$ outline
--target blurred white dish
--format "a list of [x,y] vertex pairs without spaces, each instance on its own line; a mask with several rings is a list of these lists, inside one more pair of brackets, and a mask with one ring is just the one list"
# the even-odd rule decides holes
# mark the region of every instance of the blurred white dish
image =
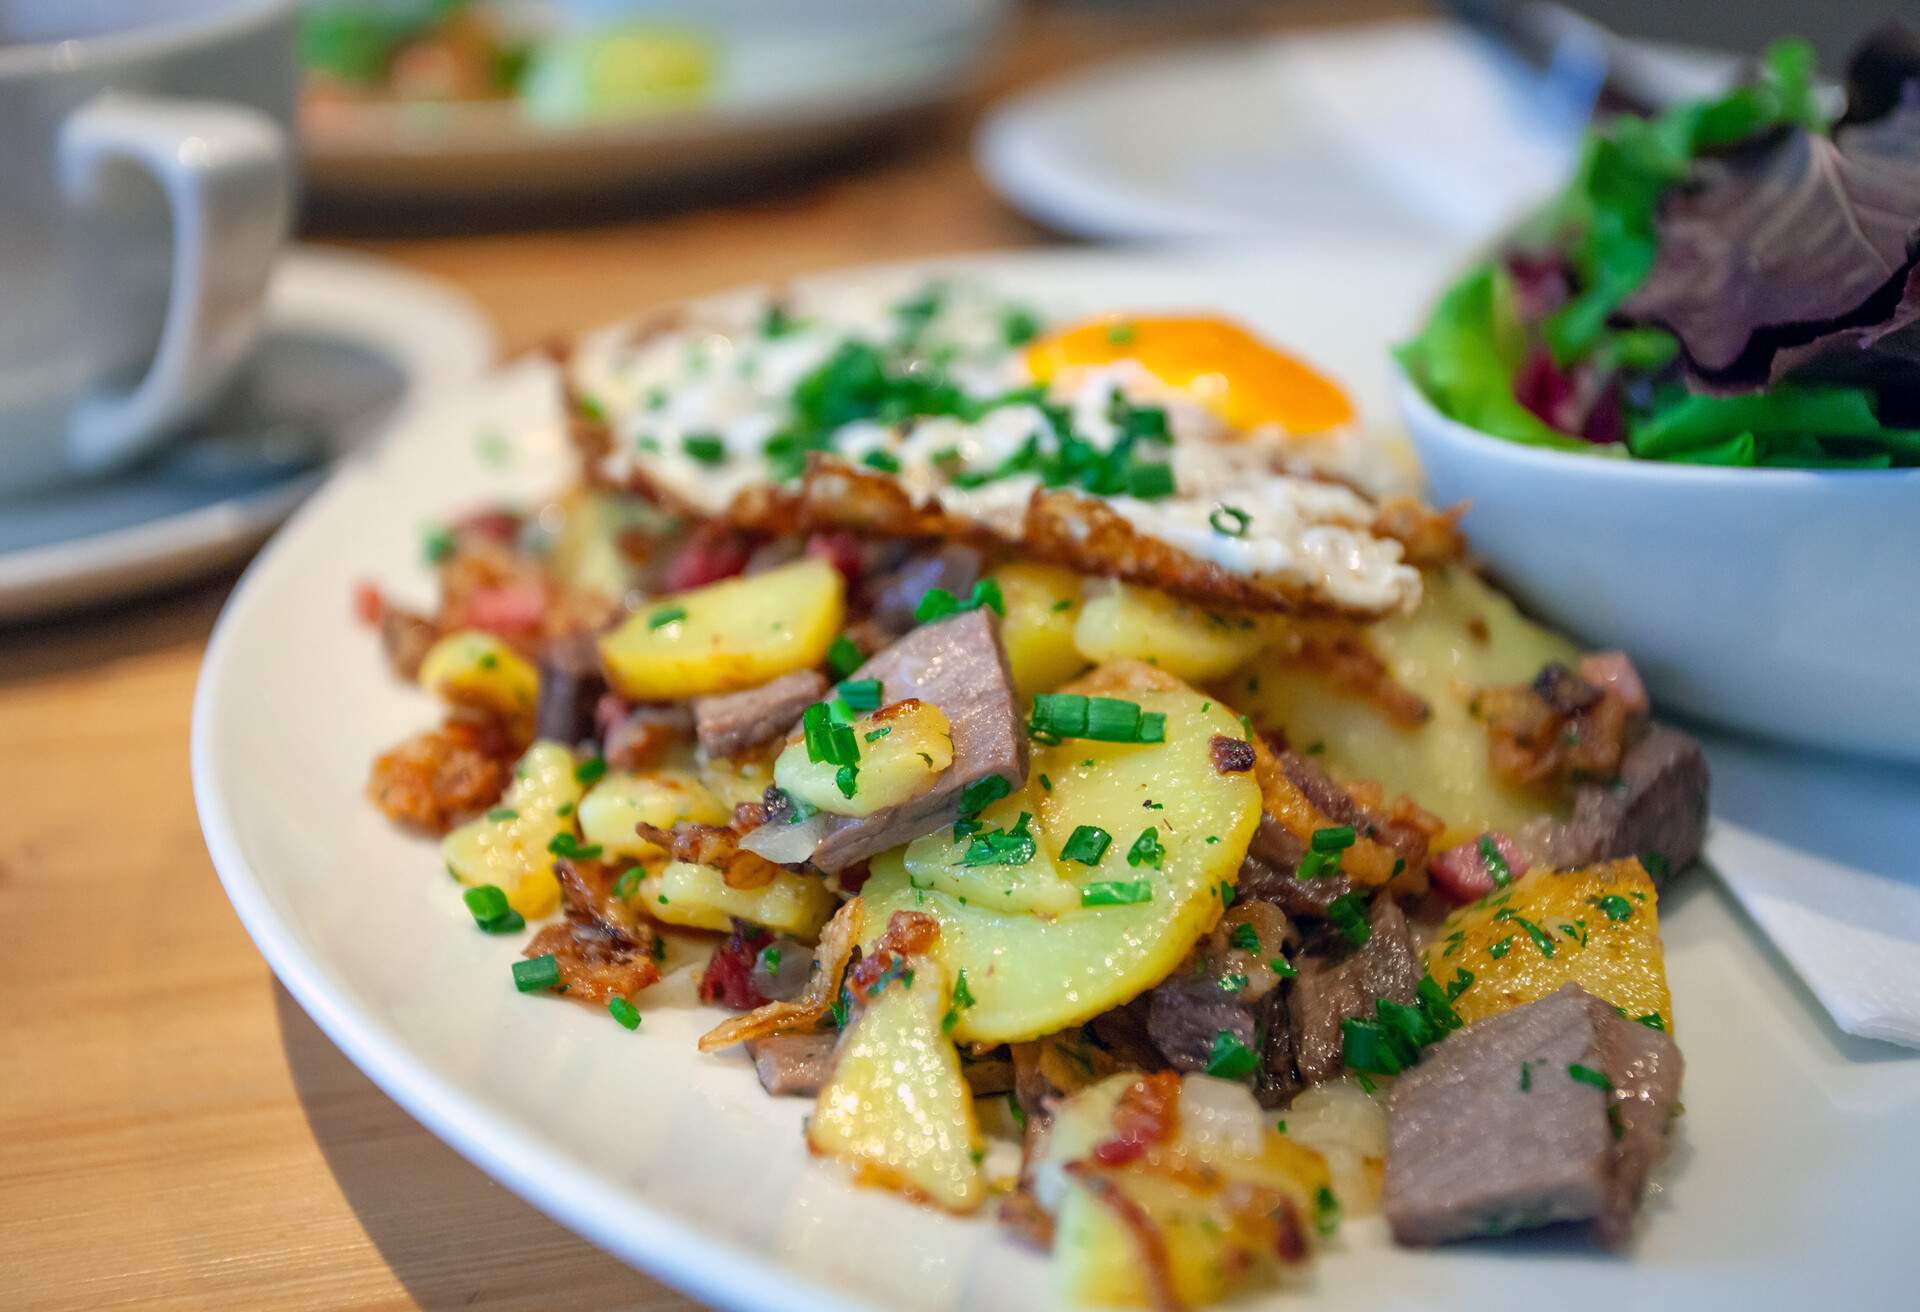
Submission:
[[558,7],[562,21],[638,17],[683,23],[712,37],[720,51],[721,69],[709,99],[690,106],[568,123],[542,122],[513,100],[429,103],[382,100],[334,105],[302,119],[308,186],[326,196],[515,199],[547,194],[625,189],[658,194],[679,183],[824,153],[947,101],[985,52],[1004,15],[1007,0],[829,0],[798,7],[772,0],[655,7],[642,11],[578,0]]
[[[692,1006],[684,976],[640,997],[646,1020],[636,1035],[583,1008],[515,994],[507,971],[519,945],[477,933],[429,844],[397,833],[360,796],[370,756],[436,714],[425,696],[391,678],[373,635],[349,621],[349,591],[362,578],[423,594],[430,579],[418,556],[420,525],[489,498],[531,499],[571,474],[551,366],[530,360],[411,418],[316,497],[251,569],[222,618],[203,669],[192,732],[195,793],[210,851],[239,915],[286,986],[346,1053],[417,1118],[517,1193],[608,1249],[712,1304],[731,1308],[980,1312],[1059,1307],[1044,1259],[982,1217],[959,1221],[847,1183],[807,1156],[800,1133],[808,1102],[767,1098],[739,1053],[703,1058],[692,1043],[717,1013]],[[1274,1294],[1273,1308],[1478,1309],[1511,1305],[1515,1289],[1543,1290],[1555,1312],[1797,1305],[1895,1307],[1911,1300],[1905,1197],[1920,1162],[1920,1059],[1837,1034],[1711,882],[1677,882],[1661,905],[1676,1021],[1689,1061],[1680,1148],[1630,1255],[1605,1254],[1554,1233],[1433,1253],[1392,1248],[1377,1219],[1350,1219],[1305,1289]],[[1059,254],[991,258],[958,265],[1062,310],[1215,306],[1296,347],[1350,383],[1364,416],[1391,406],[1386,331],[1410,320],[1452,257],[1425,247],[1326,242],[1315,249],[1174,261]],[[513,464],[477,460],[470,435],[483,422],[515,435]]]
[[0,502],[0,620],[19,620],[179,582],[244,557],[321,482],[327,464],[391,422],[400,410],[486,369],[496,353],[492,331],[475,305],[445,284],[369,256],[296,245],[281,259],[271,279],[260,346],[233,394],[205,423],[149,460],[109,477]]
[[1542,450],[1481,433],[1440,414],[1420,389],[1403,376],[1397,384],[1401,409],[1438,504],[1472,503],[1464,524],[1475,549],[1535,614],[1591,642],[1629,650],[1659,705],[1769,738],[1920,763],[1920,547],[1920,470],[1838,471],[1715,468]]
[[[1483,235],[1559,184],[1573,165],[1589,105],[1456,23],[1401,21],[1219,44],[1125,59],[1014,98],[994,109],[976,135],[976,158],[987,180],[1011,203],[1055,229],[1100,239],[1165,240],[1330,234],[1402,238]],[[1682,74],[1716,76],[1725,66],[1671,50],[1661,57],[1679,72],[1666,80],[1692,86]]]

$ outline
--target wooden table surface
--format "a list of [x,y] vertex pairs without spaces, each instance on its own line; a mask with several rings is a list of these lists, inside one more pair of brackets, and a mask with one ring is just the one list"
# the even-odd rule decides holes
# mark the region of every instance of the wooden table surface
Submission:
[[[192,691],[205,641],[232,577],[163,597],[0,634],[0,1294],[7,1309],[145,1305],[190,1308],[686,1308],[687,1300],[577,1239],[503,1190],[414,1122],[353,1067],[278,986],[228,908],[202,844],[190,795],[187,738]],[[511,353],[680,294],[870,260],[1040,243],[1048,237],[998,204],[970,168],[970,123],[992,95],[1076,64],[1152,43],[1406,11],[1396,0],[1329,0],[1249,8],[1173,3],[1145,9],[1111,0],[1027,16],[965,102],[906,141],[770,196],[584,226],[350,243],[450,279],[481,303]]]

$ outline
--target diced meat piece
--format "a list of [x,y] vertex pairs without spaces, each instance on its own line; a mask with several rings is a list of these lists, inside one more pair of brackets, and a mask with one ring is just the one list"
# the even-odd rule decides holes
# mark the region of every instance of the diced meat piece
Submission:
[[1250,1078],[1257,1092],[1276,1101],[1294,1082],[1290,1039],[1272,1034],[1274,1020],[1285,1030],[1285,1009],[1279,1001],[1281,976],[1270,964],[1283,959],[1298,938],[1284,913],[1271,903],[1240,897],[1181,970],[1146,994],[1146,1033],[1163,1062],[1186,1073],[1207,1070],[1222,1032],[1230,1035],[1260,1059],[1277,1052],[1277,1067],[1260,1060]]
[[1422,1063],[1400,1079],[1389,1103],[1387,1161],[1381,1207],[1398,1242],[1421,1245],[1496,1234],[1557,1222],[1593,1220],[1602,1242],[1615,1244],[1626,1238],[1648,1172],[1662,1154],[1682,1075],[1682,1058],[1671,1037],[1621,1017],[1605,1002],[1572,983],[1545,998],[1483,1020],[1437,1044]]
[[1312,1085],[1341,1075],[1344,1067],[1342,1022],[1349,1018],[1372,1018],[1377,1000],[1384,997],[1410,1006],[1417,1001],[1417,982],[1424,973],[1414,949],[1403,912],[1390,897],[1375,897],[1369,912],[1370,935],[1364,945],[1348,948],[1341,939],[1331,939],[1318,950],[1304,951],[1293,960],[1298,973],[1288,994],[1289,1023],[1297,1071],[1304,1082]]
[[1292,918],[1325,919],[1330,904],[1353,890],[1350,880],[1343,874],[1327,874],[1302,881],[1295,873],[1306,848],[1272,816],[1263,815],[1239,874],[1236,889],[1240,897],[1270,901]]
[[731,756],[789,731],[808,705],[821,700],[829,685],[825,677],[815,670],[801,670],[786,674],[758,687],[736,692],[697,698],[692,705],[697,743],[710,756]]
[[1206,1070],[1220,1033],[1229,1034],[1250,1051],[1258,1052],[1254,1008],[1239,997],[1223,989],[1217,979],[1205,974],[1185,972],[1156,986],[1149,994],[1148,1032],[1164,1059],[1177,1070],[1190,1072]]
[[1585,654],[1578,663],[1578,676],[1588,683],[1620,699],[1630,713],[1645,715],[1650,707],[1648,695],[1636,668],[1626,653],[1618,650]]
[[369,773],[368,796],[389,819],[439,834],[497,802],[509,782],[512,764],[520,748],[491,720],[455,716],[441,728],[419,733],[377,757]]
[[773,1096],[815,1097],[830,1078],[833,1070],[837,1036],[830,1032],[794,1032],[747,1040],[745,1046],[763,1088]]
[[685,591],[740,574],[746,566],[751,550],[749,539],[718,524],[710,523],[697,528],[683,547],[667,562],[661,580],[661,590],[667,592]]
[[761,948],[756,956],[750,980],[755,992],[771,1001],[791,1001],[803,992],[811,974],[813,954],[811,947],[796,940],[782,936]]
[[536,737],[570,745],[595,737],[595,708],[607,689],[598,656],[597,643],[590,634],[552,640],[541,647],[537,659],[539,687],[536,709]]
[[973,1095],[977,1098],[988,1097],[1012,1093],[1014,1088],[1014,1068],[1010,1057],[1002,1050],[1000,1055],[966,1061],[963,1066],[963,1074]]
[[887,573],[871,578],[864,591],[871,620],[894,633],[904,633],[914,628],[916,609],[929,590],[937,586],[957,596],[966,596],[980,576],[983,558],[977,549],[962,543],[949,543],[912,556]]
[[675,746],[693,735],[693,717],[691,707],[684,703],[647,703],[629,704],[610,695],[601,700],[596,710],[596,721],[602,726],[602,754],[612,767],[624,769],[641,769],[657,763]]
[[1531,858],[1513,839],[1497,831],[1489,831],[1480,837],[1444,850],[1431,858],[1428,869],[1433,888],[1454,904],[1463,904],[1494,892],[1501,881],[1497,878],[1483,843],[1491,847],[1504,863],[1507,875],[1516,879],[1530,867]]
[[511,581],[494,586],[476,589],[465,598],[465,625],[506,637],[522,636],[540,629],[547,607],[547,593],[536,581]]
[[759,951],[771,941],[771,935],[762,929],[743,926],[736,922],[736,931],[715,949],[700,980],[697,992],[702,1003],[721,1005],[737,1011],[750,1011],[766,1005],[770,1001],[758,992],[753,983],[754,966]]
[[1532,690],[1551,710],[1562,716],[1572,716],[1591,707],[1602,698],[1602,691],[1559,662],[1550,662],[1539,671],[1531,686]]
[[888,703],[913,697],[938,707],[951,722],[954,758],[930,791],[902,804],[864,817],[834,817],[812,858],[814,866],[836,872],[957,820],[962,790],[988,775],[1000,775],[1016,787],[1024,783],[1028,766],[1028,745],[1007,662],[989,610],[981,608],[918,628],[862,665],[853,678],[880,680]]
[[864,565],[863,543],[859,537],[849,532],[828,532],[812,534],[805,543],[804,554],[809,557],[823,560],[832,565],[849,584],[857,584],[862,576]]
[[1565,822],[1549,827],[1540,843],[1545,859],[1556,868],[1578,868],[1616,858],[1655,856],[1649,871],[1657,879],[1692,864],[1701,852],[1708,812],[1709,770],[1700,744],[1687,733],[1656,723],[1622,755],[1618,779],[1611,782],[1582,784],[1576,790],[1572,813]]

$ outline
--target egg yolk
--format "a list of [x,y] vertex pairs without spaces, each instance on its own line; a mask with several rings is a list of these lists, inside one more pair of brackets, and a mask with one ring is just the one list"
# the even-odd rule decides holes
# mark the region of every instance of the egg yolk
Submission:
[[1295,357],[1275,348],[1233,321],[1203,316],[1106,316],[1060,330],[1031,344],[1024,355],[1031,377],[1044,384],[1065,371],[1132,360],[1169,386],[1185,390],[1233,429],[1243,431],[1274,424],[1293,436],[1320,433],[1349,422],[1355,415],[1350,399],[1339,386]]

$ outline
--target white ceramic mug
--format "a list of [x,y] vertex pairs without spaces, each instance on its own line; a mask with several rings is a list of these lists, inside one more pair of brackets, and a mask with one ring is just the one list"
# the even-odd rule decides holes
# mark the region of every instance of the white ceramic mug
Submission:
[[255,343],[271,263],[285,240],[294,192],[293,113],[295,90],[293,0],[0,0],[0,496],[108,469],[152,448],[200,415],[217,399]]

